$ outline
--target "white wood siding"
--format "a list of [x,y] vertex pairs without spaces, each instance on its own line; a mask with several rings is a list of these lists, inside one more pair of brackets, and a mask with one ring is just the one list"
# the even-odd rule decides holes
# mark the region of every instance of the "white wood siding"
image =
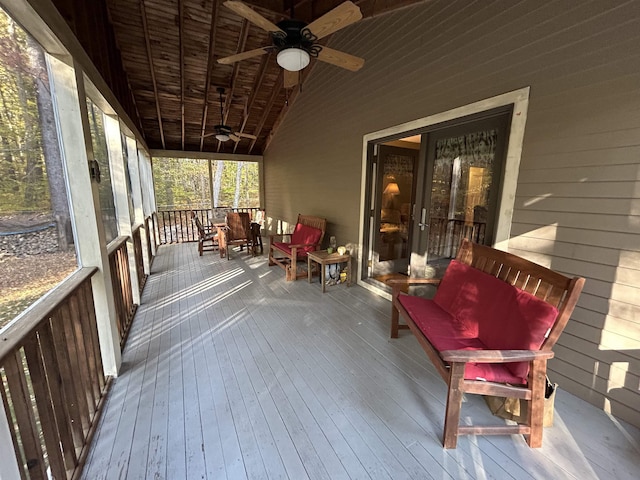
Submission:
[[339,243],[357,242],[362,149],[362,137],[368,133],[444,111],[530,85],[529,107],[509,249],[557,270],[587,277],[585,290],[571,323],[560,340],[556,358],[551,363],[551,376],[561,387],[636,425],[640,425],[640,54],[640,1],[519,1],[474,2],[434,0],[387,15],[361,22],[333,36],[330,46],[367,59],[364,68],[357,74],[319,63],[296,101],[265,156],[266,209],[271,217],[291,222],[299,212],[325,216]]

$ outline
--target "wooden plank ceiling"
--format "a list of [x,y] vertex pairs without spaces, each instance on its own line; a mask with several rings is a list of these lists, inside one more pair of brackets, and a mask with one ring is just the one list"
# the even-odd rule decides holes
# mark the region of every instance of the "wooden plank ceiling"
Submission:
[[[105,78],[124,105],[132,104],[132,118],[137,121],[149,147],[155,149],[259,154],[263,153],[291,103],[299,93],[299,88],[284,89],[282,69],[277,65],[274,52],[228,65],[218,64],[217,59],[272,44],[268,33],[247,21],[223,5],[223,0],[100,0],[93,3],[94,12],[85,15],[94,18],[102,13],[104,21],[97,32],[82,24],[85,20],[79,17],[78,8],[85,9],[89,6],[82,0],[53,0],[95,63],[103,57],[102,62],[122,62],[100,70],[103,74],[125,70],[127,88],[113,88],[121,79]],[[244,2],[274,23],[290,18],[292,3],[295,18],[309,23],[342,3],[343,0],[257,0]],[[379,15],[425,0],[355,0],[365,18]],[[225,142],[216,141],[213,126],[221,123],[218,87],[226,89],[223,98],[223,123],[233,130],[257,137]],[[303,83],[313,71],[313,61],[303,72]],[[103,45],[115,39],[115,48]],[[84,35],[78,35],[78,30],[87,30]]]

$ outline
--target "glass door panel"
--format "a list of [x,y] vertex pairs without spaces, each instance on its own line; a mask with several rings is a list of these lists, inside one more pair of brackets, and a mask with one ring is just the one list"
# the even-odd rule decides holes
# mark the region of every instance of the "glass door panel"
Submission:
[[462,238],[468,238],[477,243],[491,245],[501,182],[503,158],[506,142],[506,122],[510,117],[507,113],[500,116],[442,130],[430,134],[427,149],[427,183],[420,206],[422,219],[417,251],[412,261],[412,269],[417,276],[428,274],[429,268],[425,269],[425,264],[436,268],[448,265],[450,259],[455,257]]
[[388,279],[405,275],[425,277],[438,276],[455,256],[462,238],[468,238],[478,243],[492,245],[497,215],[508,129],[511,116],[511,109],[504,108],[442,124],[434,125],[417,134],[396,140],[383,140],[368,144],[368,179],[367,204],[369,209],[365,219],[364,254],[362,258],[363,279],[388,290],[385,283]]

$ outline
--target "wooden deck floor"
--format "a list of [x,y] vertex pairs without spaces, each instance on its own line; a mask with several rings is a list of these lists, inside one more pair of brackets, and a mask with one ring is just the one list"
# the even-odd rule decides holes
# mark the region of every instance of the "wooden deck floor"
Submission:
[[[446,388],[413,337],[405,331],[398,340],[388,340],[389,302],[359,287],[334,286],[322,295],[318,283],[285,282],[282,269],[267,266],[266,254],[253,258],[235,251],[230,262],[211,252],[199,257],[193,244],[160,247],[124,352],[122,369],[111,390],[82,478],[90,479],[236,479],[285,478],[459,479],[512,478],[522,479],[595,478],[637,479],[640,468],[640,432],[560,389],[557,393],[555,427],[546,429],[543,449],[529,450],[521,437],[461,437],[457,450],[444,450],[440,444]],[[482,415],[493,421],[482,399],[473,397],[464,404],[463,415]]]

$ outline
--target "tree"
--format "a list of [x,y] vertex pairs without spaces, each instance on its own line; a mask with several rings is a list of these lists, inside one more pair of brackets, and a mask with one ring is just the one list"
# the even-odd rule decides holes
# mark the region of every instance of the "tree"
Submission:
[[28,45],[36,86],[36,95],[42,138],[42,146],[47,176],[52,211],[57,225],[58,245],[61,250],[68,250],[73,242],[73,237],[67,193],[61,155],[59,145],[52,100],[45,60],[44,53],[41,47],[32,37],[28,36]]

